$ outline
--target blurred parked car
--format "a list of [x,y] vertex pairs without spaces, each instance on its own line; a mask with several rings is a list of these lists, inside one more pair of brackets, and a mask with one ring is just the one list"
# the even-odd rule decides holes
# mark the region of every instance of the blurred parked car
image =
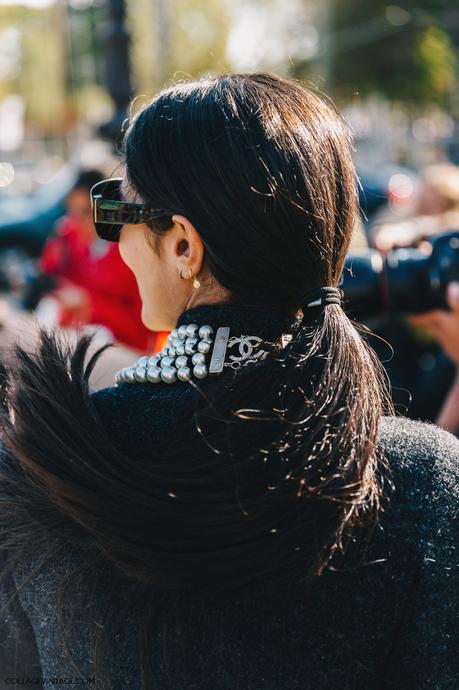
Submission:
[[64,166],[53,178],[51,182],[40,186],[32,194],[25,196],[12,196],[4,195],[0,196],[0,250],[13,248],[24,251],[28,256],[38,256],[48,236],[53,229],[57,220],[66,213],[64,201],[77,176],[77,170],[72,166]]

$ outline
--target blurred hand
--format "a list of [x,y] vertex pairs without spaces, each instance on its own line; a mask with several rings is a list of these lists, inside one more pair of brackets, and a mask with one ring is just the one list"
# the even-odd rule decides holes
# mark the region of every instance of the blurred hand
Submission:
[[413,245],[419,236],[419,230],[413,223],[405,222],[398,223],[388,223],[380,226],[374,240],[375,247],[381,252],[385,253],[397,247],[408,247]]
[[429,244],[423,240],[439,233],[441,229],[436,218],[428,217],[417,217],[409,220],[401,221],[394,223],[386,223],[379,226],[374,237],[374,246],[382,253],[387,253],[393,249],[405,247],[418,247],[424,243]]
[[431,333],[454,363],[459,367],[459,282],[453,282],[449,284],[447,292],[447,300],[451,311],[441,310],[437,310],[414,316],[408,317],[410,322],[415,325],[426,327]]

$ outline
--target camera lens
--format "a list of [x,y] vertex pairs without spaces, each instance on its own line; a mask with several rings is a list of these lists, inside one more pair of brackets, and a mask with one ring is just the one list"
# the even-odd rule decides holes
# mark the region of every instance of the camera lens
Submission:
[[428,255],[416,248],[401,248],[392,250],[384,257],[374,249],[349,254],[346,260],[340,285],[344,292],[346,309],[351,316],[361,319],[375,317],[385,313],[396,312],[415,314],[437,309],[447,309],[446,290],[449,282],[459,280],[459,231],[451,231],[437,236],[431,239],[432,252]]

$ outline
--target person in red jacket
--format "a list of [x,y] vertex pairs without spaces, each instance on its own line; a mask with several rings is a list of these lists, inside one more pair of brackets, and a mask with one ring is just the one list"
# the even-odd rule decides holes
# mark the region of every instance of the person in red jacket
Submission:
[[57,307],[57,318],[59,326],[74,327],[91,324],[97,324],[109,330],[115,340],[143,352],[155,352],[161,349],[167,338],[167,333],[155,333],[147,329],[141,322],[141,302],[135,278],[133,274],[120,257],[118,245],[97,238],[92,220],[89,191],[92,185],[104,178],[97,170],[81,172],[66,200],[68,214],[47,242],[42,253],[39,264],[42,273],[55,279],[56,286],[51,295]]

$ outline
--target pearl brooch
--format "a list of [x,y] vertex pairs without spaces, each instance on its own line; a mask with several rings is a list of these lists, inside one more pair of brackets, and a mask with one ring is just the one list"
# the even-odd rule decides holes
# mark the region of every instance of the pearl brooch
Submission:
[[[230,338],[230,328],[226,326],[218,328],[214,337],[213,328],[209,325],[188,324],[172,330],[168,337],[167,344],[160,352],[152,356],[142,355],[136,363],[121,370],[115,375],[115,384],[160,383],[190,382],[193,378],[201,380],[210,375],[222,373],[225,366],[235,369],[258,361],[267,354],[260,346],[263,341],[260,337],[243,335]],[[234,354],[236,347],[239,354]]]
[[196,324],[188,324],[172,330],[168,337],[167,343],[159,353],[153,356],[143,355],[134,365],[126,367],[117,373],[115,379],[116,384],[127,383],[158,383],[163,382],[169,384],[177,381],[186,382],[190,381],[193,377],[201,380],[207,377],[209,372],[205,357],[211,351],[213,344],[213,330],[211,326],[205,325],[200,327]]

